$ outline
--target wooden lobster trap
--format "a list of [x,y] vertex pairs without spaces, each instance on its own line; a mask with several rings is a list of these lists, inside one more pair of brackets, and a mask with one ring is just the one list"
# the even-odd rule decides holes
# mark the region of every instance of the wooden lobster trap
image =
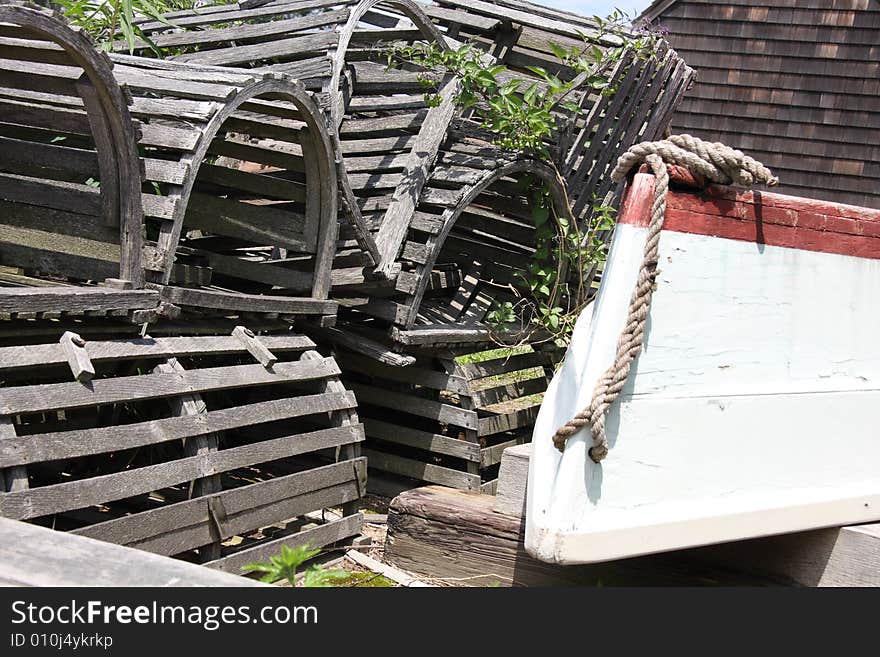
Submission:
[[349,353],[338,352],[337,357],[344,366],[344,382],[357,395],[360,415],[369,443],[365,451],[371,470],[371,486],[381,493],[389,484],[405,488],[425,482],[494,494],[502,452],[505,448],[530,441],[531,429],[558,355],[552,351],[540,351],[527,346],[516,350],[488,350],[484,348],[467,349],[419,352],[414,364],[404,367],[386,365]]
[[[0,482],[0,515],[167,555],[177,555],[236,573],[241,565],[277,552],[280,543],[306,543],[322,546],[357,535],[362,522],[356,506],[365,489],[366,462],[358,453],[364,434],[356,412],[356,397],[339,382],[339,369],[333,359],[320,356],[309,338],[296,334],[258,336],[241,326],[228,335],[85,340],[66,332],[60,342],[0,348]],[[326,524],[305,516],[330,507],[341,507],[342,517]]]

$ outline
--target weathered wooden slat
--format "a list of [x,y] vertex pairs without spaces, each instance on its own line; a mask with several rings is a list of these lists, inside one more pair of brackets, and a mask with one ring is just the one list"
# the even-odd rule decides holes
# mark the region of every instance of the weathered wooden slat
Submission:
[[[242,352],[242,345],[231,336],[209,336],[205,337],[149,337],[107,341],[87,341],[90,359],[95,363],[137,359],[147,359],[204,355],[222,355]],[[0,371],[6,372],[42,366],[58,366],[68,361],[59,344],[43,344],[39,345],[0,347]],[[310,338],[300,335],[269,335],[260,337],[261,341],[274,352],[295,352],[314,348],[315,344]]]
[[0,215],[5,226],[14,226],[40,232],[74,236],[95,242],[112,243],[119,243],[119,228],[106,226],[101,218],[93,215],[84,215],[42,206],[0,200]]
[[336,311],[336,302],[303,297],[294,297],[259,295],[202,290],[164,286],[161,290],[162,299],[178,305],[233,311],[258,312],[271,312],[294,315],[302,314],[331,315]]
[[82,214],[97,216],[101,215],[101,196],[100,192],[84,184],[41,179],[9,174],[0,174],[0,197],[6,200],[27,203],[32,203],[39,198],[40,205],[57,209],[67,210]]
[[5,137],[0,137],[0,146],[3,150],[4,156],[0,166],[4,171],[21,173],[32,176],[38,171],[43,174],[53,172],[75,177],[80,180],[99,176],[98,159],[94,151],[57,145],[40,143]]
[[264,198],[279,199],[302,202],[306,201],[306,189],[300,182],[288,180],[268,173],[252,173],[206,163],[202,163],[199,169],[197,183],[209,183],[231,188],[237,191],[260,195]]
[[[47,249],[35,248],[32,240],[26,240],[24,244],[15,244],[0,242],[0,262],[13,263],[17,266],[40,272],[41,275],[51,276],[80,278],[84,280],[100,280],[121,275],[118,253],[109,253],[110,249],[103,253],[83,255],[69,253],[71,245],[44,233],[41,237],[48,237]],[[33,237],[33,230],[27,234]],[[49,307],[46,311],[55,311]],[[16,237],[22,237],[20,232]]]
[[495,404],[508,400],[545,392],[547,385],[546,374],[536,372],[534,378],[520,379],[504,384],[480,390],[472,390],[471,395],[478,408]]
[[310,272],[304,272],[273,265],[263,261],[246,260],[238,257],[221,255],[206,251],[199,251],[198,253],[216,273],[233,277],[276,286],[283,289],[306,292],[312,288],[313,276]]
[[[333,393],[287,398],[209,411],[203,414],[166,418],[121,426],[78,429],[10,438],[0,442],[0,463],[3,467],[78,457],[157,444],[174,440],[183,440],[194,436],[232,430],[252,425],[353,408],[357,402],[351,393]],[[355,427],[335,433],[337,439],[352,442],[361,441],[363,431]],[[299,438],[284,438],[290,443]],[[279,441],[275,447],[284,447]]]
[[338,427],[299,435],[292,441],[288,437],[186,457],[173,461],[66,483],[50,485],[19,492],[10,492],[0,496],[0,515],[17,519],[25,519],[82,508],[142,494],[195,479],[207,475],[212,475],[263,462],[329,448],[333,448],[350,441],[352,437],[351,431],[341,431]]
[[446,436],[370,418],[364,418],[363,422],[367,437],[419,449],[463,459],[468,461],[479,462],[480,458],[480,445],[457,437]]
[[416,361],[415,357],[394,352],[385,345],[356,333],[335,328],[328,328],[314,327],[309,331],[321,339],[335,345],[341,346],[369,357],[370,362],[386,364],[396,369],[412,365]]
[[0,389],[0,414],[7,415],[142,400],[212,390],[220,390],[316,379],[339,374],[339,369],[330,358],[320,362],[301,362],[279,363],[270,372],[260,365],[247,365],[211,368],[187,371],[183,374],[153,374],[93,380],[89,387],[76,383],[56,383]]
[[[209,455],[216,453],[219,446],[220,434],[216,432],[207,432],[189,438],[183,441],[183,453],[190,458]],[[167,399],[175,416],[202,417],[207,413],[207,407],[200,394],[195,393]],[[207,476],[190,479],[189,497],[195,497],[218,492],[223,488],[219,474],[206,472]],[[175,357],[157,365],[154,371],[160,373],[181,373],[186,370]],[[219,538],[210,544],[200,547],[200,559],[214,559],[219,557],[221,548]]]
[[350,386],[361,404],[367,404],[440,421],[469,429],[477,429],[478,423],[476,413],[452,405],[402,393],[386,390],[372,386],[351,382]]
[[[284,15],[289,12],[297,12],[328,7],[354,4],[357,0],[294,0],[287,2],[259,3],[267,6],[257,6],[251,7],[248,2],[240,2],[235,5],[207,6],[175,12],[168,12],[165,17],[179,27],[194,28],[192,27],[216,24],[223,24],[250,19],[265,19],[277,15]],[[154,31],[163,31],[168,29],[168,24],[148,18],[143,18],[140,23],[141,29],[148,33]]]
[[85,341],[77,334],[67,330],[62,336],[59,342],[63,352],[67,355],[68,364],[75,380],[84,384],[89,382],[94,377],[95,373],[94,367],[85,348]]
[[447,390],[457,394],[470,394],[470,389],[467,380],[462,377],[452,374],[447,374],[415,365],[404,368],[389,366],[351,354],[344,355],[345,369],[366,374],[377,379],[385,379],[397,382],[429,387],[438,390]]
[[379,267],[387,272],[396,260],[401,245],[405,239],[408,227],[431,168],[436,161],[441,143],[446,136],[448,126],[456,107],[454,100],[458,93],[460,84],[456,77],[445,81],[439,92],[440,104],[430,109],[422,125],[418,136],[413,141],[408,161],[405,166],[405,183],[397,188],[382,222],[376,241],[380,256]]
[[518,436],[517,438],[494,445],[480,450],[480,468],[487,468],[501,462],[502,456],[505,449],[529,442],[529,436]]
[[52,311],[71,312],[91,310],[115,310],[148,309],[157,307],[159,295],[155,292],[143,290],[122,291],[103,288],[73,288],[64,286],[55,288],[7,288],[0,291],[0,312],[41,312]]
[[458,365],[469,378],[476,379],[534,367],[539,367],[550,363],[548,354],[543,352],[529,352],[506,357],[497,358],[480,362]]
[[501,432],[533,426],[540,406],[540,401],[532,402],[529,407],[500,415],[489,417],[483,417],[479,419],[478,435],[482,436],[493,435]]
[[162,554],[176,554],[211,541],[213,528],[208,511],[208,499],[217,499],[226,511],[226,521],[222,527],[225,538],[294,517],[313,510],[339,505],[357,499],[366,485],[366,459],[356,459],[280,477],[216,494],[208,497],[182,502],[75,530],[76,534],[99,537],[103,540]]
[[28,523],[0,518],[0,529],[5,539],[0,545],[0,584],[7,586],[69,587],[96,586],[128,587],[133,586],[170,587],[182,586],[219,587],[253,587],[268,586],[254,580],[226,573],[214,572],[197,565],[111,544],[104,541],[67,534]]
[[300,214],[276,209],[272,206],[256,205],[194,192],[190,195],[185,222],[187,226],[249,241],[263,245],[276,245],[304,251],[310,251],[315,248],[305,240],[303,230],[305,221]]
[[365,449],[364,453],[371,468],[420,480],[466,490],[478,491],[480,486],[480,476],[469,473],[377,451],[372,449]]
[[337,41],[337,34],[332,31],[322,31],[316,33],[264,43],[239,46],[235,46],[173,56],[174,61],[189,62],[218,66],[228,66],[246,64],[256,60],[261,60],[279,58],[293,58],[311,53],[319,52],[335,45]]
[[[255,40],[263,40],[282,35],[292,35],[307,30],[343,22],[348,18],[349,9],[342,9],[334,11],[321,12],[294,18],[247,24],[233,25],[229,27],[213,27],[205,30],[155,35],[151,39],[153,43],[161,48],[188,46],[200,44],[208,48],[217,44],[240,43]],[[121,42],[113,45],[115,50],[127,50],[128,45]],[[135,43],[135,48],[142,49],[149,46],[143,41]]]

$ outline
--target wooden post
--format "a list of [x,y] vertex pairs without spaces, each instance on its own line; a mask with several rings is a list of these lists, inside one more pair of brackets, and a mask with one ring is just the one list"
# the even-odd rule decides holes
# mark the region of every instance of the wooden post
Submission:
[[270,368],[279,360],[272,353],[255,335],[251,330],[243,326],[236,326],[231,334],[240,341],[252,356],[260,362],[265,368]]
[[[0,470],[0,474],[3,478],[0,483],[4,485],[4,490],[8,492],[13,492],[27,490],[29,486],[27,471],[25,466],[16,466],[4,470]],[[0,417],[0,440],[13,438],[17,437],[11,417]]]
[[67,330],[62,336],[59,341],[67,358],[72,372],[75,379],[81,383],[88,383],[95,376],[95,370],[88,354],[85,348],[86,342],[77,334]]
[[[202,415],[207,413],[207,408],[201,396],[197,392],[168,399],[176,416],[193,415]],[[218,451],[220,433],[209,433],[184,440],[184,450],[187,456],[195,456]],[[190,498],[199,497],[220,491],[222,487],[219,474],[193,480],[190,485]],[[213,526],[219,524],[216,519],[212,526],[216,534],[215,540],[209,545],[199,549],[200,557],[205,561],[213,560],[219,558],[223,538],[221,528]],[[185,369],[176,358],[170,358],[164,363],[157,366],[154,371],[164,373],[183,373]]]
[[[331,425],[335,427],[347,427],[359,424],[357,412],[352,408],[339,411],[330,412]],[[349,443],[337,448],[336,462],[356,459],[361,456],[361,447],[359,443]],[[328,377],[321,382],[321,393],[346,393],[346,386],[336,377]],[[360,506],[360,499],[342,505],[343,517],[358,513]],[[325,359],[316,351],[310,350],[302,353],[301,360],[308,361],[313,361]]]

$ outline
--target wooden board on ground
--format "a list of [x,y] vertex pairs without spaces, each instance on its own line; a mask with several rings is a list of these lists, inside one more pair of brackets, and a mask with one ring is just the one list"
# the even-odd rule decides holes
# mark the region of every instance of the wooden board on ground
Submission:
[[475,586],[666,585],[770,585],[772,581],[764,578],[739,574],[712,567],[676,554],[637,558],[619,562],[587,566],[565,567],[539,562],[528,555],[523,547],[523,519],[493,512],[494,497],[435,486],[429,486],[405,492],[394,499],[389,509],[385,559],[395,566],[418,575],[445,580],[449,583]]
[[23,522],[0,518],[0,532],[5,538],[0,544],[0,585],[51,587],[65,586],[82,587],[106,586],[127,587],[185,587],[202,586],[225,587],[253,587],[266,586],[257,581],[220,572],[154,554],[85,537],[62,533]]

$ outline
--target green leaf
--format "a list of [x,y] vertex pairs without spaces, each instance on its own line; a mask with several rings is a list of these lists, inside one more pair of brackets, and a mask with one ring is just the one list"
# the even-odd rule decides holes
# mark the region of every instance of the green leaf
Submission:
[[526,66],[526,69],[533,73],[539,76],[543,79],[547,79],[548,75],[547,71],[543,68],[538,66]]
[[560,59],[566,59],[569,55],[568,51],[557,43],[550,41],[548,45],[553,53]]

